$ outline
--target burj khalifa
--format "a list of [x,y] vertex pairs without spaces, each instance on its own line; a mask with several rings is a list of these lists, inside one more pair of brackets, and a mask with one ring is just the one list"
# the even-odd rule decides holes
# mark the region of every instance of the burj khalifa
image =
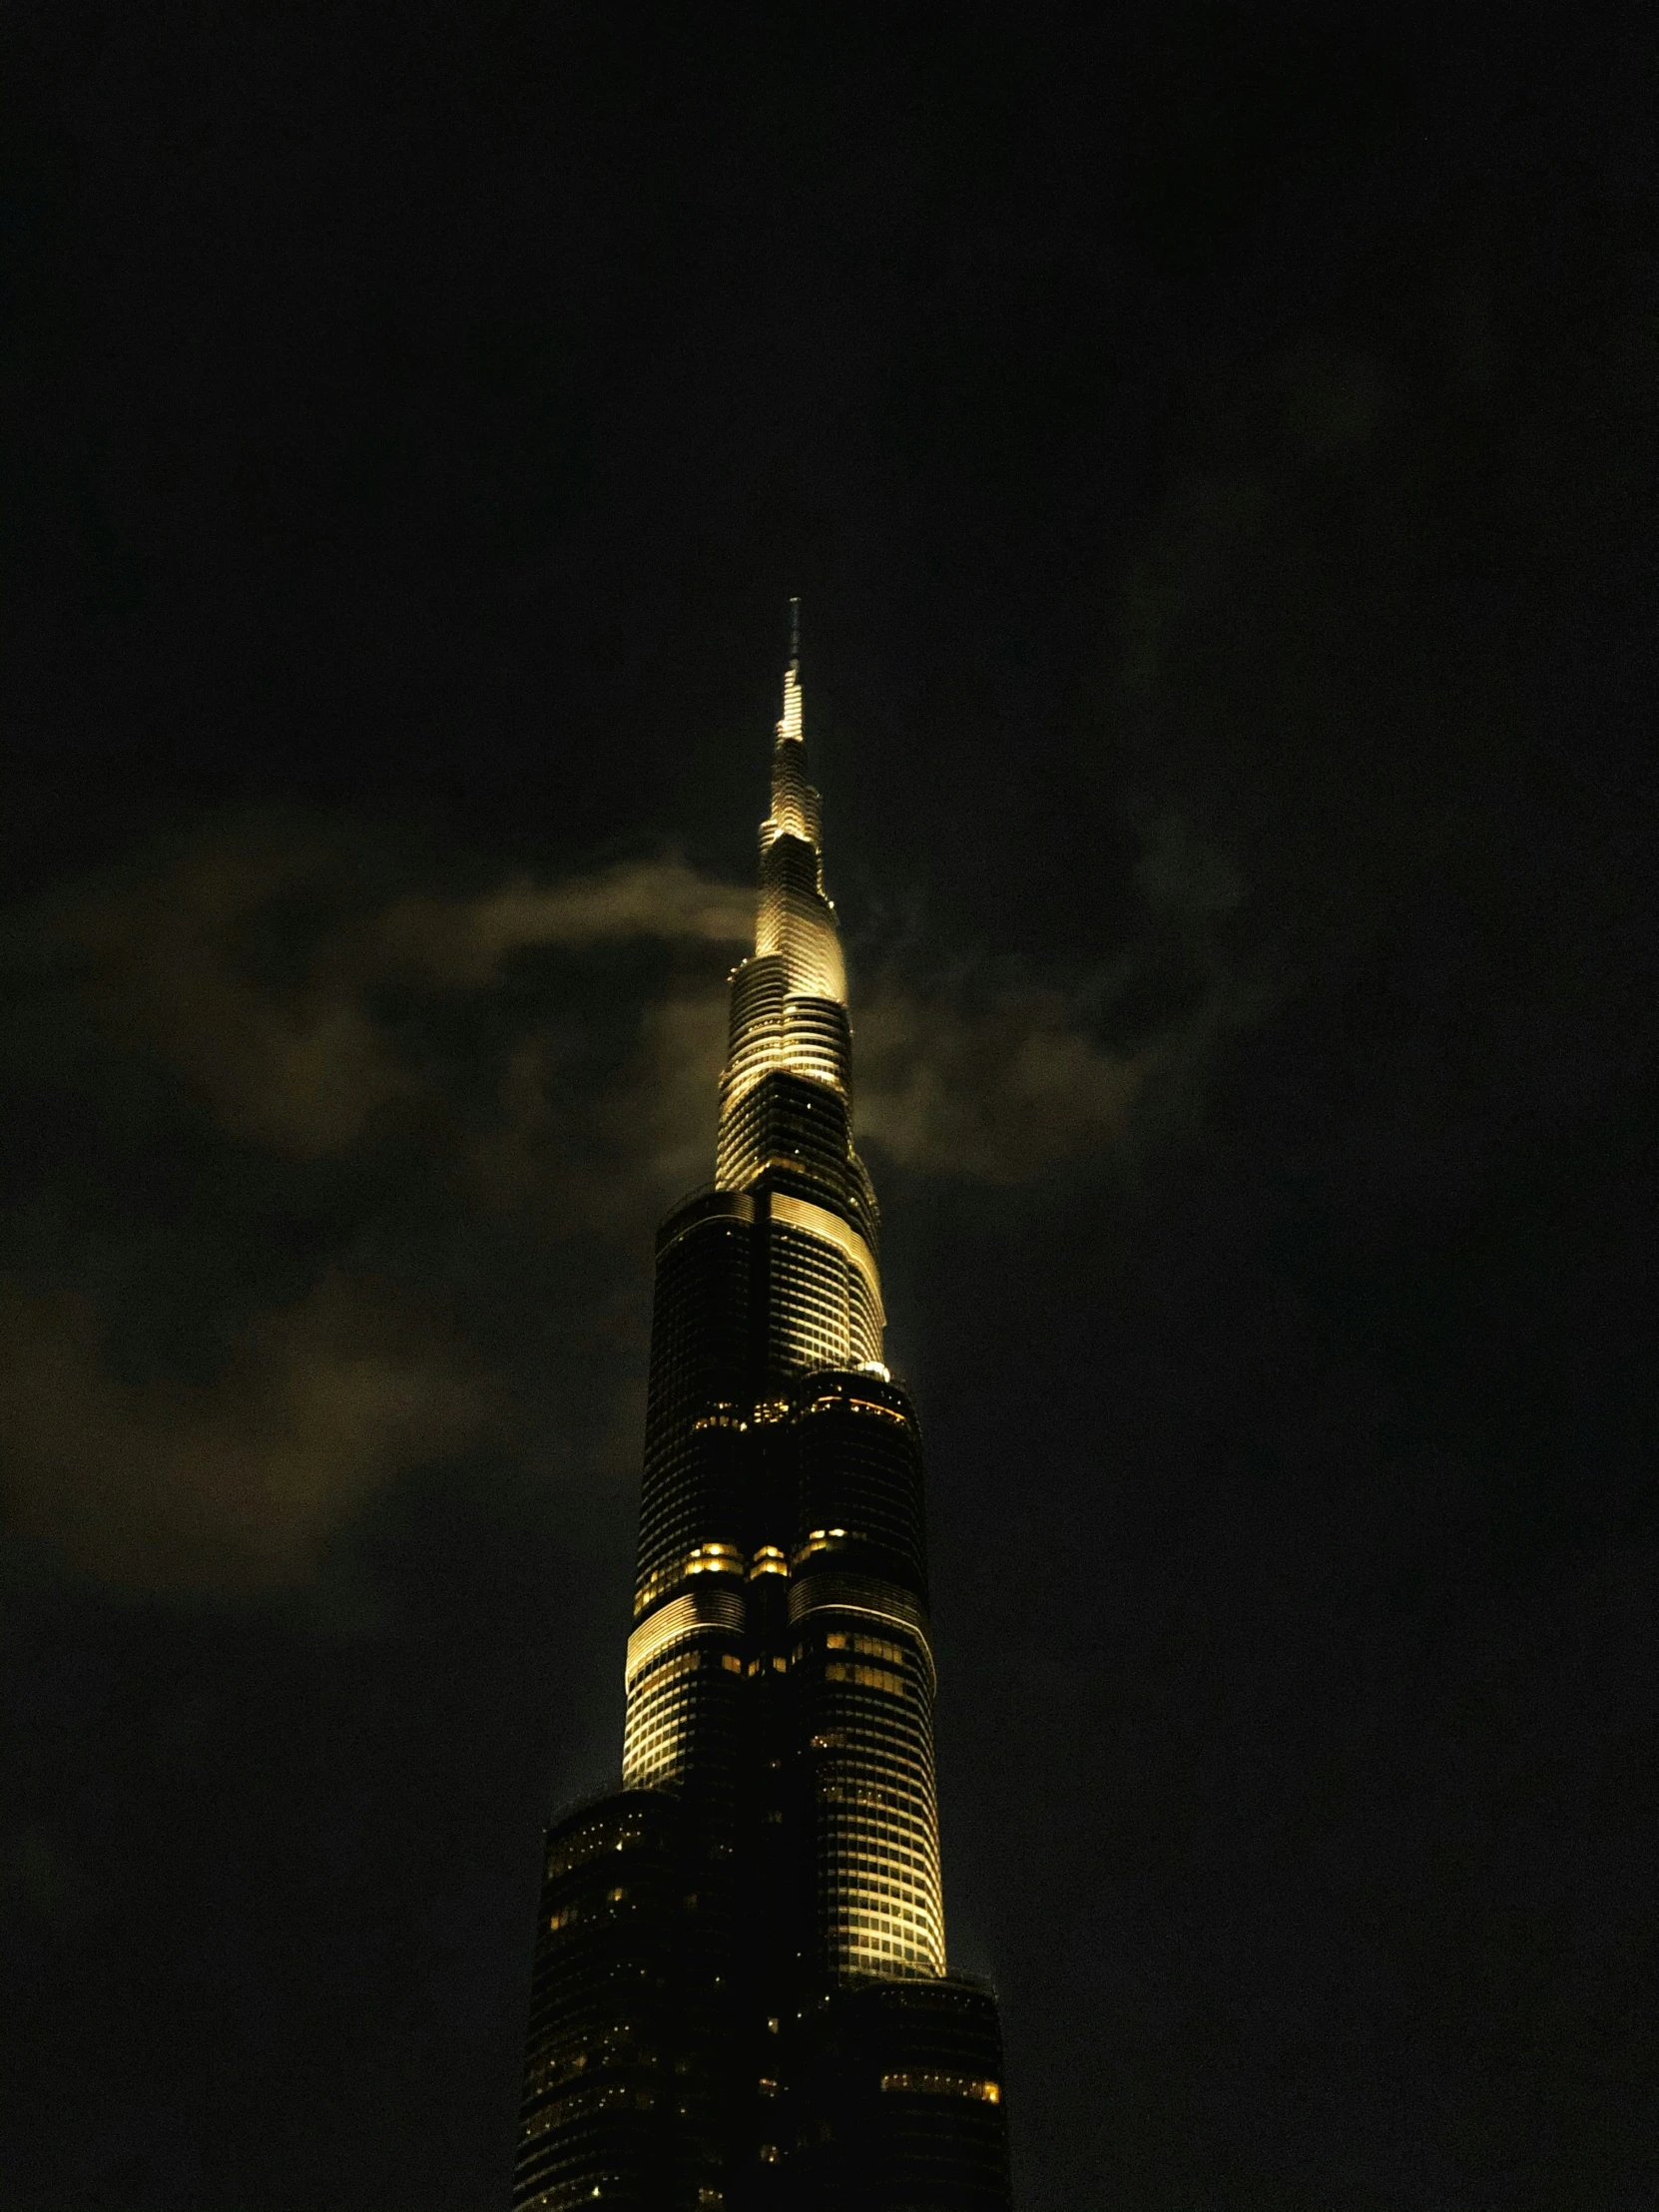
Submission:
[[1010,2196],[999,2026],[990,1988],[947,1969],[941,1894],[921,1438],[913,1402],[883,1362],[878,1207],[852,1138],[852,1044],[840,934],[824,882],[820,796],[809,780],[797,625],[771,759],[771,810],[761,826],[756,949],[735,969],[712,1182],[677,1203],[659,1229],[633,1629],[628,1639],[621,1788],[558,1819],[546,1839],[513,2203],[517,2212],[600,2206],[657,2212],[1007,2212]]

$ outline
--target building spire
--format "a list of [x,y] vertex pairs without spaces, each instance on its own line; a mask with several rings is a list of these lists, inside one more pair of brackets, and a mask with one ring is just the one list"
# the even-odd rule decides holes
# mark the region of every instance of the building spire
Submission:
[[783,692],[783,715],[778,727],[778,739],[799,741],[804,738],[802,697],[800,686],[800,597],[792,597],[790,602],[791,616],[791,657],[785,674]]
[[836,924],[819,872],[817,795],[808,784],[800,727],[799,606],[793,602],[784,715],[773,750],[773,815],[762,830],[757,950],[734,971],[714,1184],[683,1199],[659,1232],[632,1634],[627,1643],[622,1789],[563,1816],[545,1841],[513,2205],[520,2212],[604,2199],[604,2212],[663,2212],[667,2206],[879,2207],[903,2203],[1011,2212],[997,2006],[988,1986],[948,1973],[940,1874],[922,1452],[914,1407],[885,1367],[875,1199],[851,1138],[849,1026]]

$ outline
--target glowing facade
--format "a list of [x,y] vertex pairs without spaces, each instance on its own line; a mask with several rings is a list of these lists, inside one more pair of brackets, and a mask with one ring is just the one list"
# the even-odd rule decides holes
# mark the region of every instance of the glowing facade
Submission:
[[988,1990],[947,1973],[940,1886],[920,1437],[911,1401],[883,1365],[878,1208],[851,1137],[851,1043],[839,933],[823,881],[820,799],[808,780],[798,656],[787,672],[761,846],[756,951],[734,971],[713,1185],[676,1206],[660,1230],[634,1626],[628,1643],[623,1792],[565,1818],[548,1836],[515,2200],[519,2212],[557,2212],[594,2201],[658,2212],[904,2206],[915,2212],[1000,2212],[1009,2202],[996,2014]]

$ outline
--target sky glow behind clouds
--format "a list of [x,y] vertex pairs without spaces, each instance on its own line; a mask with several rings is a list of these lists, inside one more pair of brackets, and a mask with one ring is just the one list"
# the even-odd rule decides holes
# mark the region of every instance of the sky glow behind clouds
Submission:
[[880,1194],[891,1356],[915,1387],[928,1440],[950,1940],[1000,1979],[1022,2212],[1598,2212],[1659,2202],[1653,2001],[1656,1092],[1652,17],[1286,5],[699,18],[651,40],[581,9],[228,4],[207,15],[71,0],[9,17],[2,634],[0,1438],[8,1513],[1,1828],[8,2212],[450,2212],[503,2197],[541,1818],[614,1771],[655,1218],[710,1166],[726,972],[743,947],[789,595],[802,593],[810,737],[851,979],[859,1120]]

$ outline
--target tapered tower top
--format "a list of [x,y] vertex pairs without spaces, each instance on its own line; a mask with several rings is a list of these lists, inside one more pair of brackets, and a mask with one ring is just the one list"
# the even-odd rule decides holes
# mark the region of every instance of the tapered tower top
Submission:
[[791,652],[784,679],[783,713],[777,728],[778,739],[781,745],[784,741],[804,742],[803,703],[800,682],[800,599],[791,598]]

